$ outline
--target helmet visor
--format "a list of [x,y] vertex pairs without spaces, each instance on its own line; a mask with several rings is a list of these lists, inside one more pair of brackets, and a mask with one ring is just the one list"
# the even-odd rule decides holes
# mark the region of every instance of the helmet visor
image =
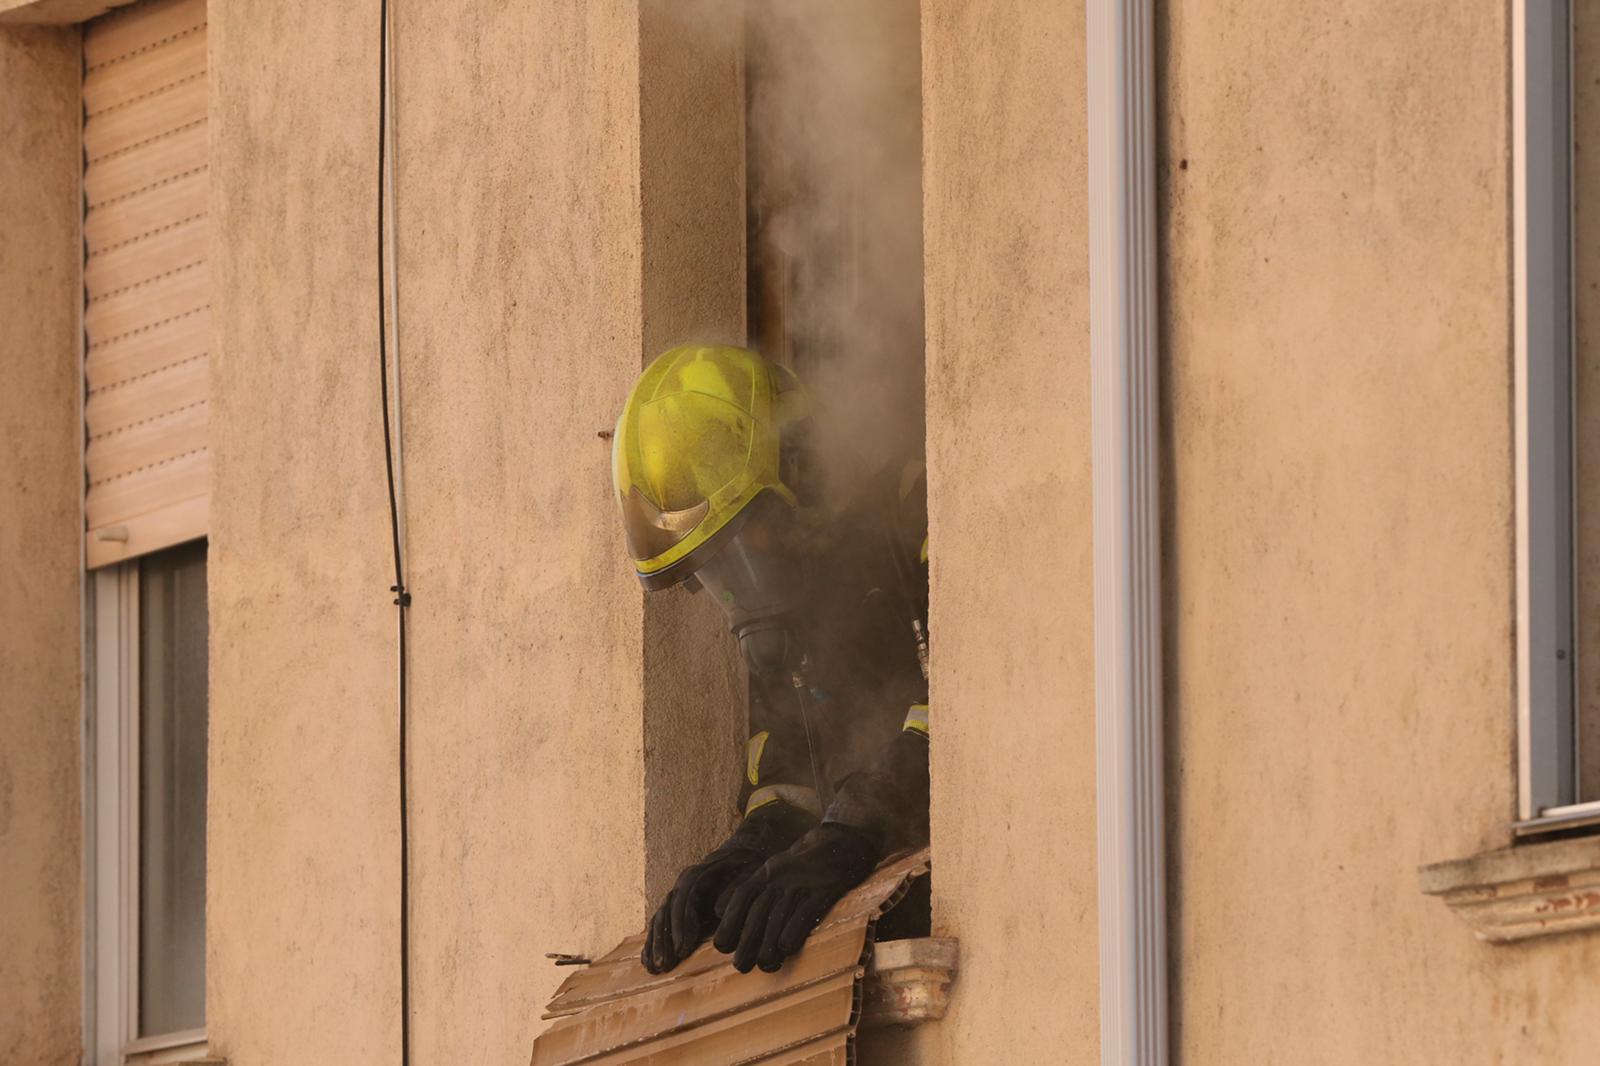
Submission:
[[702,500],[697,504],[677,511],[666,511],[656,507],[634,486],[622,498],[622,513],[625,536],[634,560],[645,560],[662,554],[687,537],[707,515],[710,505],[708,500]]

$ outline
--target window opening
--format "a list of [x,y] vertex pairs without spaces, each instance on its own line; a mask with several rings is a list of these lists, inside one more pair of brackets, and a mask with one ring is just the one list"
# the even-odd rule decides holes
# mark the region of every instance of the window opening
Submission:
[[94,577],[93,834],[93,1014],[95,1066],[122,1066],[129,1056],[167,1048],[204,1046],[205,996],[206,763],[208,723],[208,658],[205,543],[193,542],[97,572]]
[[1600,826],[1600,675],[1592,666],[1600,660],[1600,498],[1591,476],[1600,462],[1600,350],[1595,340],[1600,322],[1600,168],[1579,149],[1600,132],[1600,85],[1580,74],[1600,61],[1600,19],[1591,8],[1561,0],[1518,0],[1513,9],[1514,108],[1513,112],[1517,509],[1519,835]]

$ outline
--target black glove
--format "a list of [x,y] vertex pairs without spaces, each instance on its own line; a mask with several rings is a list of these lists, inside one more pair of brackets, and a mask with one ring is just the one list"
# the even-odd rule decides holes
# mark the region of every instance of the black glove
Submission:
[[643,966],[652,974],[666,973],[691,954],[711,931],[721,901],[741,880],[792,843],[817,821],[812,815],[776,801],[751,812],[730,839],[698,863],[684,869],[650,921],[640,955]]
[[717,950],[734,953],[733,966],[746,974],[758,963],[764,972],[777,972],[785,957],[798,951],[811,931],[838,900],[869,875],[879,861],[878,849],[866,834],[839,823],[825,823],[811,830],[789,849],[769,860],[735,887],[725,904],[716,908],[721,917],[714,941]]

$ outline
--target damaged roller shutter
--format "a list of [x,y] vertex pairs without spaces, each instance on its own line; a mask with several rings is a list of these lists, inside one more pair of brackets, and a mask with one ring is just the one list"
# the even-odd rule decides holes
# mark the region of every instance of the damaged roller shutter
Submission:
[[918,1012],[897,1014],[863,987],[873,955],[876,920],[900,900],[913,880],[929,872],[927,849],[885,863],[873,876],[839,901],[811,935],[803,949],[775,973],[738,974],[729,958],[707,943],[668,974],[650,975],[638,961],[644,937],[633,936],[565,981],[543,1016],[553,1022],[536,1040],[530,1066],[720,1066],[760,1063],[764,1066],[847,1066],[854,1061],[854,1047],[864,1010],[902,1025],[942,1014],[921,1009],[927,996],[918,998]]
[[207,236],[208,181],[205,0],[154,0],[118,10],[87,25],[84,33],[85,367],[85,512],[88,566],[102,566],[206,535],[209,505],[208,396],[210,329]]

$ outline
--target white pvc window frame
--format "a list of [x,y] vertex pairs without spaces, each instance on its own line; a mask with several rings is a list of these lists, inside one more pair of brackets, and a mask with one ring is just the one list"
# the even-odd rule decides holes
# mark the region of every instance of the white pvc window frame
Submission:
[[1087,74],[1096,742],[1101,1062],[1106,1066],[1165,1066],[1169,1054],[1166,920],[1159,490],[1159,422],[1156,258],[1154,0],[1089,0],[1087,7]]
[[138,1036],[139,882],[139,561],[135,560],[92,572],[90,721],[86,779],[91,825],[87,835],[90,938],[90,979],[85,982],[91,1030],[89,1041],[91,1066],[116,1066],[161,1052],[206,1051],[206,1032],[204,1028],[144,1037]]
[[1600,803],[1580,803],[1577,685],[1575,525],[1572,133],[1570,0],[1512,0],[1512,102],[1516,523],[1518,810],[1517,833],[1527,834],[1600,822]]

